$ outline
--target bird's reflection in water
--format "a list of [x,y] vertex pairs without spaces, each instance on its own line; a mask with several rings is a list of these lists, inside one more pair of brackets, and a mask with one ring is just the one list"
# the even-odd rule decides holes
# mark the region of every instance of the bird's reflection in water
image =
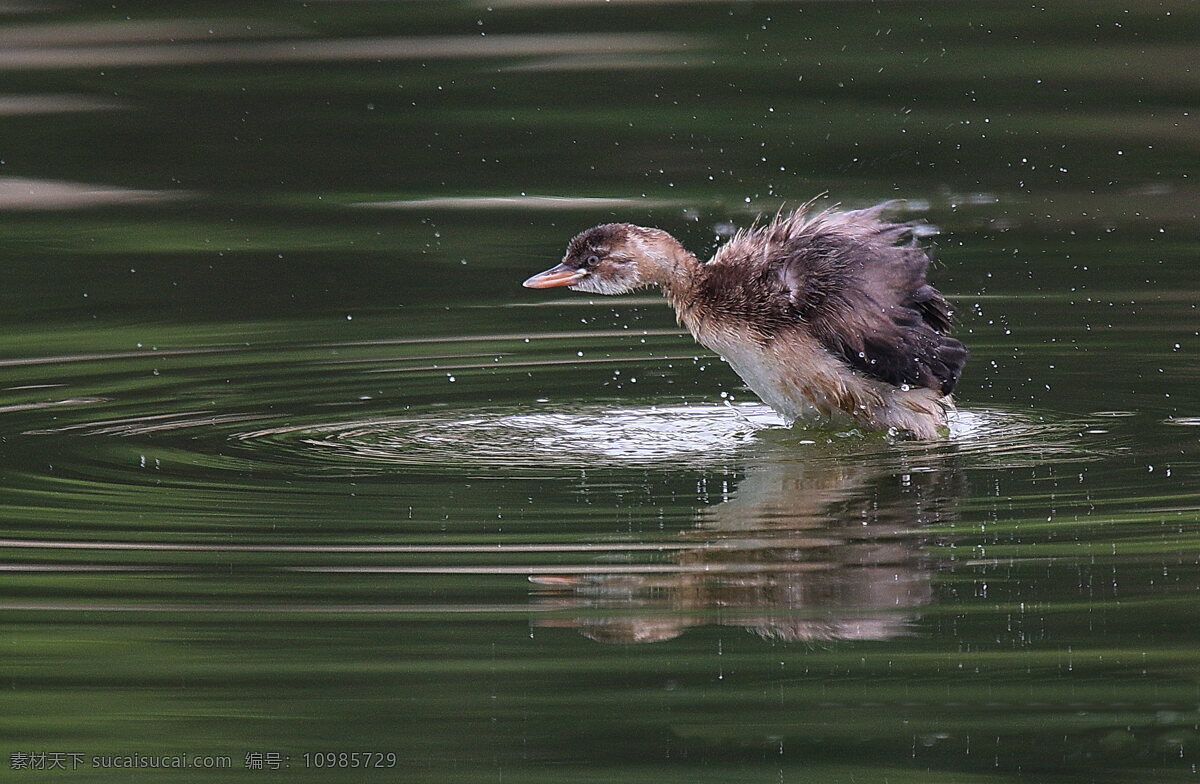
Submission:
[[536,602],[545,610],[563,610],[535,621],[540,626],[572,626],[594,641],[623,643],[664,641],[678,636],[690,627],[707,624],[741,626],[766,638],[788,641],[881,640],[909,633],[920,606],[931,601],[933,563],[923,551],[935,542],[926,529],[953,518],[963,476],[943,457],[919,466],[873,465],[854,460],[776,461],[752,467],[727,501],[698,510],[696,528],[682,533],[678,549],[669,550],[661,570],[648,573],[614,568],[614,573],[534,577]]

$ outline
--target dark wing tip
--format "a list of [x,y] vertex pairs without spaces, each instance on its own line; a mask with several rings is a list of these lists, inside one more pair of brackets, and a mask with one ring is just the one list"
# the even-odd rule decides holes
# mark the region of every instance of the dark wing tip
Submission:
[[944,396],[953,393],[959,381],[969,353],[965,347],[958,339],[942,336],[940,344],[934,353],[937,361],[930,367],[939,382],[937,387]]

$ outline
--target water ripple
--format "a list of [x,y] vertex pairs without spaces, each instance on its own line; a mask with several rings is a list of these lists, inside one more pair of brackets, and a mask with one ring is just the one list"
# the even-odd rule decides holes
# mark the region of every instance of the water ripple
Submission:
[[894,453],[898,448],[913,457],[948,452],[972,456],[990,467],[1031,465],[1047,459],[1094,459],[1112,448],[1078,422],[1050,420],[996,409],[960,410],[955,416],[948,440],[929,442],[905,442],[853,431],[786,426],[776,413],[759,403],[720,405],[596,406],[550,411],[498,409],[429,412],[399,417],[276,426],[230,434],[231,441],[280,458],[338,465],[369,465],[520,468],[571,468],[667,464],[712,465],[749,453],[759,456],[845,459],[847,450],[877,455]]
[[338,462],[379,462],[397,465],[461,465],[509,467],[588,466],[599,464],[643,464],[684,459],[708,462],[731,457],[763,429],[783,427],[783,422],[768,407],[746,404],[733,406],[700,405],[577,408],[568,413],[515,411],[510,409],[427,413],[422,415],[271,428],[234,434],[233,440],[265,445],[294,454],[301,452]]

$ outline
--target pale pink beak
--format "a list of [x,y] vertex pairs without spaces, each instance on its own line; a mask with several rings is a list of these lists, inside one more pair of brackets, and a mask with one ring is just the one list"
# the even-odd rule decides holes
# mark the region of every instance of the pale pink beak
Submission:
[[568,286],[580,280],[588,274],[587,270],[573,268],[565,264],[560,264],[552,268],[537,274],[524,281],[523,286],[530,288],[546,288]]

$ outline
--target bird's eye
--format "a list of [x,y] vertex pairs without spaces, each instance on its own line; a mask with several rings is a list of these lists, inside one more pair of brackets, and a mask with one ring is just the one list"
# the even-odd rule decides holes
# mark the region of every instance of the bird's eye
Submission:
[[598,256],[593,254],[586,257],[585,263],[589,266],[595,266],[600,260]]

